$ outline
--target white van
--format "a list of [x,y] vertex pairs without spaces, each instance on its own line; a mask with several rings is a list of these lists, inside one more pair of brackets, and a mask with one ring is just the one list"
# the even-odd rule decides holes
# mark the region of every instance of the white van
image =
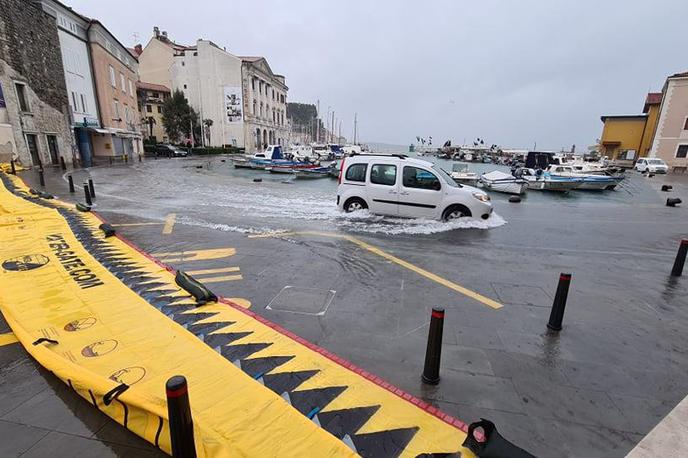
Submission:
[[668,173],[668,166],[663,160],[656,158],[640,158],[635,165],[635,169],[640,172],[659,173]]
[[400,154],[389,155],[371,154],[355,154],[344,159],[340,172],[337,199],[337,205],[341,211],[348,212],[365,209],[376,214],[407,217],[440,219],[446,221],[464,217],[488,219],[493,211],[489,196],[485,192],[473,187],[458,184],[444,171],[434,164]]

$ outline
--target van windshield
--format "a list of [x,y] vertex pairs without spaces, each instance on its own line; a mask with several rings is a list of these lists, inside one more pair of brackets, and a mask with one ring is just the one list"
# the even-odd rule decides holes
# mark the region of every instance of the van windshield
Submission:
[[452,187],[461,187],[459,184],[454,181],[448,173],[439,167],[438,168],[437,164],[432,164],[432,168],[442,179],[445,183]]

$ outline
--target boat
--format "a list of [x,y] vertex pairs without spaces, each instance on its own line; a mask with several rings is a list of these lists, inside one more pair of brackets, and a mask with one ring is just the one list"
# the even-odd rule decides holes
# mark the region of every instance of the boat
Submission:
[[523,179],[515,177],[513,175],[500,171],[497,170],[480,175],[480,180],[481,184],[488,189],[499,192],[510,194],[520,195],[524,193],[528,186],[528,182]]
[[546,170],[551,176],[580,178],[584,181],[577,187],[574,189],[581,190],[613,190],[624,178],[624,176],[613,176],[602,174],[588,174],[580,172],[573,167],[568,165],[551,165]]
[[325,178],[331,176],[329,175],[330,167],[317,167],[313,168],[294,170],[295,178],[300,179],[304,179]]
[[464,162],[461,162],[452,164],[452,171],[450,175],[452,179],[456,182],[460,184],[465,184],[471,186],[476,186],[479,178],[477,174],[469,170],[469,165]]
[[527,181],[527,185],[528,189],[558,192],[568,192],[576,188],[582,184],[583,179],[578,177],[569,177],[552,175],[548,172],[541,170],[536,171],[530,168],[518,168],[514,175]]
[[279,145],[269,145],[264,153],[257,153],[249,161],[251,168],[256,169],[273,171],[274,169],[276,173],[292,173],[287,169],[310,168],[316,167],[319,165],[308,162],[297,161],[284,159],[282,152],[282,147]]
[[250,163],[250,159],[254,158],[252,156],[242,155],[238,155],[230,158],[232,162],[234,167],[237,168],[252,168]]

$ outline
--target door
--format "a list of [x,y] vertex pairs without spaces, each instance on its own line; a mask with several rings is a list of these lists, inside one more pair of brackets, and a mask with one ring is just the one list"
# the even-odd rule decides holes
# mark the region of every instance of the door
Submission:
[[51,162],[51,163],[55,165],[59,164],[59,152],[58,148],[57,137],[53,135],[47,135],[47,140]]
[[37,136],[34,134],[26,134],[27,145],[31,158],[33,165],[37,166],[42,164],[39,153],[38,149]]
[[422,168],[410,166],[404,166],[403,171],[402,184],[399,194],[399,213],[401,216],[416,217],[423,217],[432,218],[436,216],[443,197],[442,186],[439,178],[434,173]]
[[375,163],[370,168],[369,182],[367,186],[367,193],[370,206],[370,210],[374,213],[394,216],[398,215],[398,179],[397,181],[398,168],[395,164],[389,163]]

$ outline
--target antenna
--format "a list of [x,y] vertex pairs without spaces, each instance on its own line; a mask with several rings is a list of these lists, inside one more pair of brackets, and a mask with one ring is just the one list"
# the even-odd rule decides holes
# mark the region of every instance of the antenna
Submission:
[[135,31],[132,35],[134,42],[134,44],[138,44],[139,42],[139,37],[140,37],[138,33],[136,32]]

